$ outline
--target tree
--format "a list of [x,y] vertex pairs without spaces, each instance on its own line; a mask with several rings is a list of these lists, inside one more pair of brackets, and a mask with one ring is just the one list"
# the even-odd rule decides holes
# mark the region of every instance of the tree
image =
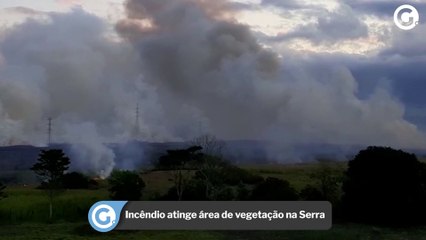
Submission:
[[402,151],[389,148],[379,147],[370,147],[359,152],[354,159],[350,161],[343,187],[344,194],[342,198],[345,216],[353,221],[379,224],[394,225],[409,224],[418,222],[424,218],[425,210],[424,204],[425,186],[425,165],[419,162],[414,154],[410,154]]
[[223,170],[229,165],[224,161],[219,158],[212,156],[208,155],[204,155],[200,160],[197,165],[197,170],[194,177],[202,182],[204,186],[206,199],[215,200],[216,193],[222,186],[224,182],[222,176]]
[[[326,200],[336,204],[339,198],[339,191],[343,178],[343,170],[339,168],[339,164],[328,161],[320,161],[319,166],[314,172],[310,174],[310,178],[315,181],[315,186],[319,192],[322,196],[322,200]],[[306,187],[304,194],[308,194],[310,190],[311,197],[315,195],[311,185]],[[319,197],[318,195],[315,197]],[[334,164],[334,166],[331,165]]]
[[77,172],[70,172],[72,173],[68,173],[63,176],[63,184],[64,188],[69,189],[85,189],[89,188],[90,181],[88,177],[81,173]]
[[191,145],[195,146],[199,146],[203,149],[200,151],[206,155],[211,156],[215,158],[220,159],[222,158],[223,151],[225,147],[225,143],[222,141],[218,139],[213,135],[207,134],[198,137],[192,140]]
[[214,135],[206,134],[193,139],[192,144],[195,146],[200,146],[203,156],[200,160],[197,165],[197,178],[203,182],[205,191],[205,198],[211,200],[216,200],[222,190],[223,186],[223,180],[221,177],[223,171],[229,164],[222,159],[223,150],[225,145],[223,141],[218,140]]
[[63,190],[63,177],[66,171],[69,167],[70,161],[63,151],[59,149],[52,149],[50,150],[42,150],[39,155],[37,162],[31,168],[35,173],[41,181],[41,186],[47,193],[49,201],[49,218],[52,219],[53,215],[53,203],[54,197],[61,193]]
[[299,195],[302,200],[307,201],[321,201],[326,200],[322,192],[315,187],[311,185],[307,185],[301,190]]
[[[186,201],[202,201],[211,200],[206,198],[205,191],[206,191],[206,187],[202,181],[197,179],[193,178],[189,180],[184,189],[184,191],[181,197],[181,200]],[[165,201],[163,200],[172,201],[178,199],[177,190],[176,191],[176,186],[172,186],[165,195],[161,196],[158,200],[160,200]]]
[[287,201],[298,200],[298,195],[295,189],[290,185],[288,181],[282,180],[277,178],[269,177],[267,179],[255,186],[252,192],[251,200],[255,200],[278,201]]
[[222,161],[222,163],[217,163],[216,167],[204,168],[199,168],[197,172],[195,173],[194,178],[202,181],[205,186],[205,194],[207,199],[212,200],[218,200],[223,193],[223,188],[230,186],[237,187],[240,185],[252,185],[257,184],[263,181],[262,177],[254,174],[246,170],[233,165],[227,162]]
[[129,171],[124,171],[114,170],[108,179],[110,196],[114,200],[122,200],[135,201],[139,200],[142,196],[142,191],[145,187],[145,183],[137,172]]
[[168,150],[166,155],[161,156],[157,164],[157,169],[167,170],[171,170],[173,174],[173,179],[176,192],[178,200],[182,200],[183,193],[191,178],[193,170],[196,169],[196,164],[199,164],[204,155],[200,151],[202,148],[199,146],[193,146],[186,149],[172,150]]

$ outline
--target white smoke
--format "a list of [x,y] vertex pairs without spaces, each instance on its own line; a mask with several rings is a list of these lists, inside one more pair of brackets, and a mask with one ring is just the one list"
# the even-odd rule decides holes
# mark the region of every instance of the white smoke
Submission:
[[264,139],[276,142],[285,150],[294,143],[312,142],[350,144],[379,144],[400,147],[426,147],[425,135],[404,119],[404,107],[384,89],[379,89],[367,99],[357,98],[357,82],[345,66],[331,66],[320,71],[312,70],[310,58],[288,50],[281,58],[271,50],[263,47],[248,28],[229,18],[230,12],[222,1],[170,0],[132,0],[127,2],[128,18],[118,23],[116,28],[123,40],[113,39],[106,23],[102,20],[77,9],[69,13],[48,13],[48,20],[30,20],[3,33],[0,42],[0,144],[45,144],[47,117],[53,117],[53,141],[71,143],[79,165],[107,176],[114,166],[114,154],[105,144],[111,142],[122,142],[130,139],[135,126],[135,103],[140,102],[140,125],[143,139],[152,141],[189,140],[201,132],[210,132],[223,139]]
[[[358,99],[357,94],[358,86],[350,71],[344,66],[335,65],[318,67],[313,66],[309,55],[290,51],[282,53],[283,57],[279,58],[273,51],[262,47],[249,28],[223,16],[229,16],[225,1],[182,0],[157,1],[153,0],[128,0],[127,5],[129,18],[118,24],[117,28],[121,35],[130,40],[139,51],[142,61],[142,69],[150,82],[157,87],[163,107],[172,117],[180,114],[182,105],[191,107],[197,110],[196,114],[205,117],[209,130],[223,138],[260,139],[275,140],[281,144],[311,142],[347,144],[380,144],[401,147],[425,147],[425,135],[418,130],[416,126],[404,120],[404,106],[391,96],[386,89],[378,89],[367,99]],[[184,111],[185,115],[195,116]]]
[[139,94],[137,90],[141,80],[137,69],[138,57],[128,45],[111,41],[107,37],[107,26],[99,19],[80,10],[64,14],[48,14],[49,20],[30,20],[5,32],[0,42],[0,51],[3,59],[0,68],[0,140],[2,144],[22,144],[45,145],[47,138],[47,118],[53,117],[52,138],[54,142],[63,142],[72,144],[78,165],[83,166],[99,174],[108,175],[114,166],[114,153],[104,144],[113,141],[126,141],[134,126],[134,111]]

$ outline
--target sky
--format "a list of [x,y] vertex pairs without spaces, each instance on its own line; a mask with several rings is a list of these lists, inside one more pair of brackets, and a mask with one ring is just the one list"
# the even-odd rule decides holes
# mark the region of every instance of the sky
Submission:
[[[203,0],[165,0],[160,2],[153,0],[0,0],[0,121],[3,144],[43,142],[45,119],[52,115],[57,122],[55,135],[58,141],[81,142],[81,137],[75,131],[85,131],[96,149],[101,142],[125,139],[135,134],[135,127],[140,128],[142,138],[154,141],[187,140],[203,132],[209,132],[226,139],[266,139],[290,144],[294,142],[318,142],[352,144],[376,144],[417,148],[426,147],[426,82],[426,46],[423,41],[426,36],[426,1],[308,0],[223,0],[214,2]],[[393,11],[403,3],[410,3],[420,11],[420,24],[410,31],[399,30],[393,23]],[[140,121],[135,125],[135,102],[140,102]]]

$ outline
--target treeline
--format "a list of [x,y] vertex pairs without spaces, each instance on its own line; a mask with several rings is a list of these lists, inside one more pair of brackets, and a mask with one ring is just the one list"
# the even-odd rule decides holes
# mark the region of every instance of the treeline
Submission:
[[383,147],[370,147],[359,152],[348,164],[348,168],[344,171],[338,171],[326,162],[320,163],[318,169],[311,175],[312,183],[307,185],[300,191],[296,191],[294,187],[286,180],[270,177],[265,178],[233,165],[216,156],[203,153],[202,148],[197,146],[186,149],[170,150],[163,156],[159,158],[155,166],[159,170],[172,171],[174,185],[165,195],[158,198],[158,200],[269,200],[279,201],[300,200],[324,200],[333,203],[335,220],[394,226],[406,226],[425,223],[426,205],[426,164],[419,161],[415,155],[399,150]]
[[[234,201],[260,200],[265,201],[321,200],[330,201],[333,205],[334,219],[338,221],[347,221],[363,223],[402,226],[425,223],[426,205],[426,164],[419,161],[415,155],[389,148],[379,147],[370,147],[359,152],[353,160],[349,161],[347,169],[343,170],[333,168],[333,164],[321,161],[315,171],[310,175],[311,181],[298,192],[287,180],[271,177],[263,177],[245,169],[236,166],[223,159],[220,154],[220,146],[202,143],[185,149],[169,150],[154,162],[152,171],[167,171],[173,184],[164,195],[152,197],[149,200],[213,201],[217,200]],[[46,191],[50,204],[50,218],[53,212],[53,200],[67,189],[98,189],[100,181],[77,172],[68,172],[70,161],[61,149],[41,150],[37,163],[31,168],[41,180],[40,188]],[[130,171],[114,170],[105,183],[113,200],[136,200],[145,199],[143,195],[146,185],[140,172]],[[0,183],[0,198],[7,197],[4,193],[5,186]]]

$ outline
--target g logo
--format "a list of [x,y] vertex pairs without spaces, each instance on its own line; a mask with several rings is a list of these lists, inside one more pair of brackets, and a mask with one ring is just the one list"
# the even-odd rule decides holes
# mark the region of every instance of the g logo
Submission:
[[419,22],[419,18],[420,18],[419,14],[416,8],[410,5],[406,4],[397,8],[394,13],[394,21],[397,27],[403,30],[410,30],[414,28]]
[[89,211],[88,218],[90,225],[96,230],[100,232],[107,232],[113,230],[117,226],[120,214],[122,209],[126,203],[125,201],[102,201],[104,202],[99,202],[93,205]]
[[110,227],[115,223],[116,219],[116,214],[114,210],[109,206],[105,204],[101,204],[103,205],[98,205],[93,211],[91,216],[93,224],[97,227],[101,229],[106,229]]

